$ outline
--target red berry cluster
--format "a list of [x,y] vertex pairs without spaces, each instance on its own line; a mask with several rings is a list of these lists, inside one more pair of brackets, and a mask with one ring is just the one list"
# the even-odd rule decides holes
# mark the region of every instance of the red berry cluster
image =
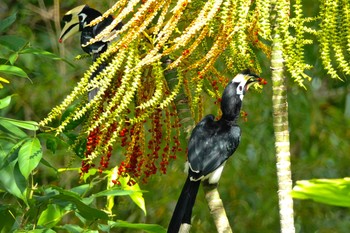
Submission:
[[[101,156],[99,170],[99,171],[101,174],[104,169],[108,168],[109,162],[112,155],[113,148],[112,146],[108,146],[107,151],[106,149],[105,155]],[[109,141],[114,132],[116,131],[117,127],[117,123],[115,122],[109,126],[107,130],[107,132],[104,136],[102,142],[103,140],[103,144],[107,144]]]
[[[125,160],[121,163],[118,169],[118,174],[122,176],[127,174],[131,176],[131,178],[140,178],[141,176],[143,182],[147,182],[149,177],[157,173],[158,169],[161,173],[166,174],[168,163],[169,165],[169,159],[176,159],[176,152],[181,151],[180,144],[177,134],[171,138],[171,134],[180,127],[178,120],[171,121],[171,117],[175,118],[176,114],[169,111],[170,110],[165,111],[165,118],[161,109],[157,109],[150,119],[150,129],[146,132],[150,135],[150,139],[148,140],[148,144],[144,146],[145,141],[144,132],[144,126],[145,122],[133,125],[131,129],[125,128],[120,132],[121,144],[126,150],[125,156],[126,156]],[[174,145],[170,145],[172,141]]]
[[263,78],[259,77],[258,80],[260,85],[266,85],[267,84],[267,80]]
[[83,173],[87,173],[91,167],[94,167],[94,164],[90,163],[92,162],[88,160],[89,157],[95,149],[99,143],[100,139],[100,130],[99,128],[95,128],[94,130],[90,132],[88,137],[87,140],[85,155],[86,160],[82,160],[81,169],[81,176]]
[[[118,167],[118,175],[122,177],[130,176],[129,185],[133,185],[137,179],[147,182],[148,178],[158,172],[166,174],[170,159],[176,159],[176,153],[181,151],[181,147],[179,138],[180,132],[179,128],[181,127],[176,110],[176,106],[173,102],[170,107],[164,110],[156,108],[149,119],[132,125],[128,121],[128,116],[137,117],[145,113],[140,109],[135,109],[134,114],[129,110],[125,112],[126,122],[121,130],[118,132],[120,147],[125,157]],[[85,155],[86,159],[82,162],[82,174],[88,172],[90,168],[95,166],[91,160],[91,156],[94,151],[102,152],[103,154],[100,159],[98,170],[101,174],[103,170],[108,168],[114,146],[103,146],[109,143],[109,142],[120,126],[118,122],[114,122],[108,127],[101,126],[95,129],[88,135]],[[142,103],[152,97],[152,87],[154,84],[153,80],[148,80],[151,82],[145,82],[136,101]],[[115,91],[112,89],[105,92],[103,99],[107,104],[113,98]],[[169,95],[172,93],[165,86],[165,95]],[[106,105],[102,105],[100,112],[102,113],[105,109]],[[120,184],[116,178],[112,183]],[[97,147],[103,147],[102,149]]]

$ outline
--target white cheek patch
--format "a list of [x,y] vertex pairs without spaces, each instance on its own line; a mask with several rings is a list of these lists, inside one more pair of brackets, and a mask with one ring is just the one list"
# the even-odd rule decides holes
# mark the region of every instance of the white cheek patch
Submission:
[[86,23],[85,20],[87,16],[85,13],[81,13],[78,15],[80,20],[80,16],[81,18],[80,22],[84,23],[84,27]]
[[241,82],[237,87],[236,92],[238,96],[239,94],[240,99],[243,100],[244,94],[245,82]]

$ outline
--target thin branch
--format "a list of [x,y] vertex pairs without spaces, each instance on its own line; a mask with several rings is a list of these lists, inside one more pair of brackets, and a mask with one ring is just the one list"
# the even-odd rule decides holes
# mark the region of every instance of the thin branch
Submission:
[[217,189],[218,184],[211,184],[206,180],[202,182],[202,183],[205,194],[206,200],[207,200],[210,211],[211,214],[214,220],[217,230],[218,233],[232,233],[232,229],[229,223],[224,206]]

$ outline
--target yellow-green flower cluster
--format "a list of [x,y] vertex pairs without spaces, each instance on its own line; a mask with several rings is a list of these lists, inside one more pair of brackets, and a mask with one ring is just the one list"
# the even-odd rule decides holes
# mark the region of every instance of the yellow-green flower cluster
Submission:
[[321,5],[320,18],[321,20],[320,31],[318,34],[318,38],[320,42],[321,48],[321,56],[322,62],[329,75],[333,78],[341,79],[337,72],[338,68],[342,71],[347,75],[350,75],[350,65],[349,61],[350,57],[350,52],[349,48],[350,44],[349,36],[350,30],[350,2],[345,0],[337,0],[331,1],[327,0],[323,0]]
[[[112,152],[119,149],[125,156],[119,170],[120,175],[127,173],[133,173],[135,177],[143,175],[147,177],[159,169],[163,174],[169,161],[180,149],[179,141],[181,114],[178,110],[178,97],[180,93],[185,96],[180,100],[187,107],[180,110],[190,112],[192,119],[199,120],[202,115],[203,107],[204,93],[208,93],[216,104],[220,104],[220,94],[227,82],[239,71],[250,68],[258,74],[261,69],[255,51],[260,49],[269,57],[269,45],[273,31],[271,26],[276,20],[280,25],[278,33],[282,36],[287,67],[291,71],[294,66],[301,70],[293,76],[297,81],[303,76],[304,70],[310,68],[303,62],[304,45],[311,42],[304,37],[305,32],[313,32],[304,26],[308,19],[302,18],[301,1],[297,0],[294,6],[295,20],[289,20],[289,2],[282,0],[269,1],[261,0],[252,1],[248,0],[159,0],[120,0],[100,17],[92,22],[92,26],[112,14],[114,15],[113,23],[87,44],[100,40],[110,41],[108,48],[86,72],[78,84],[60,105],[54,108],[40,124],[43,127],[52,127],[52,122],[59,118],[68,107],[75,106],[73,110],[56,128],[49,128],[59,134],[64,133],[71,122],[84,118],[85,121],[74,147],[86,146],[85,158],[82,164],[82,172],[86,172],[100,158],[100,169],[106,168]],[[87,94],[94,89],[98,90],[96,96],[87,102]],[[121,21],[125,24],[116,33],[112,29]],[[272,11],[278,11],[281,17],[271,19]],[[348,24],[350,18],[343,16],[341,21]],[[290,28],[294,28],[293,33],[289,33]],[[176,80],[170,85],[170,79]],[[343,60],[339,55],[338,62]]]

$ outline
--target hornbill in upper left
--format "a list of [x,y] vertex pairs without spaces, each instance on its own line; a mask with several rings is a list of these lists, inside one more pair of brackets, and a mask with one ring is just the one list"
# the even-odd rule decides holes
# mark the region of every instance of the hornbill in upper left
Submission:
[[248,89],[253,83],[262,81],[262,79],[248,70],[245,70],[234,77],[232,81],[227,85],[223,93],[221,103],[222,117],[217,121],[213,115],[207,115],[197,124],[191,134],[188,146],[188,159],[187,163],[188,171],[188,175],[185,183],[175,208],[172,218],[168,227],[168,233],[178,233],[181,227],[187,228],[191,223],[192,208],[193,208],[201,180],[208,180],[209,184],[216,184],[218,183],[225,164],[227,160],[235,151],[240,143],[241,133],[240,127],[237,124],[237,120],[240,116],[240,112],[244,95]]
[[[59,38],[59,42],[62,43],[69,37],[76,33],[81,32],[81,39],[80,44],[82,48],[86,53],[91,54],[93,58],[94,63],[101,53],[105,52],[107,50],[108,42],[103,40],[93,43],[89,45],[85,46],[90,40],[94,38],[100,33],[108,26],[112,23],[114,17],[109,16],[97,24],[93,26],[86,26],[92,21],[98,17],[103,15],[100,12],[92,8],[87,5],[81,5],[67,12],[64,16],[62,20],[64,24],[62,31]],[[92,75],[89,79],[93,79],[99,72],[103,70],[106,64],[102,63],[98,68]],[[97,90],[96,89],[89,91],[89,101],[97,94]],[[113,30],[120,30],[123,25],[121,21]]]

